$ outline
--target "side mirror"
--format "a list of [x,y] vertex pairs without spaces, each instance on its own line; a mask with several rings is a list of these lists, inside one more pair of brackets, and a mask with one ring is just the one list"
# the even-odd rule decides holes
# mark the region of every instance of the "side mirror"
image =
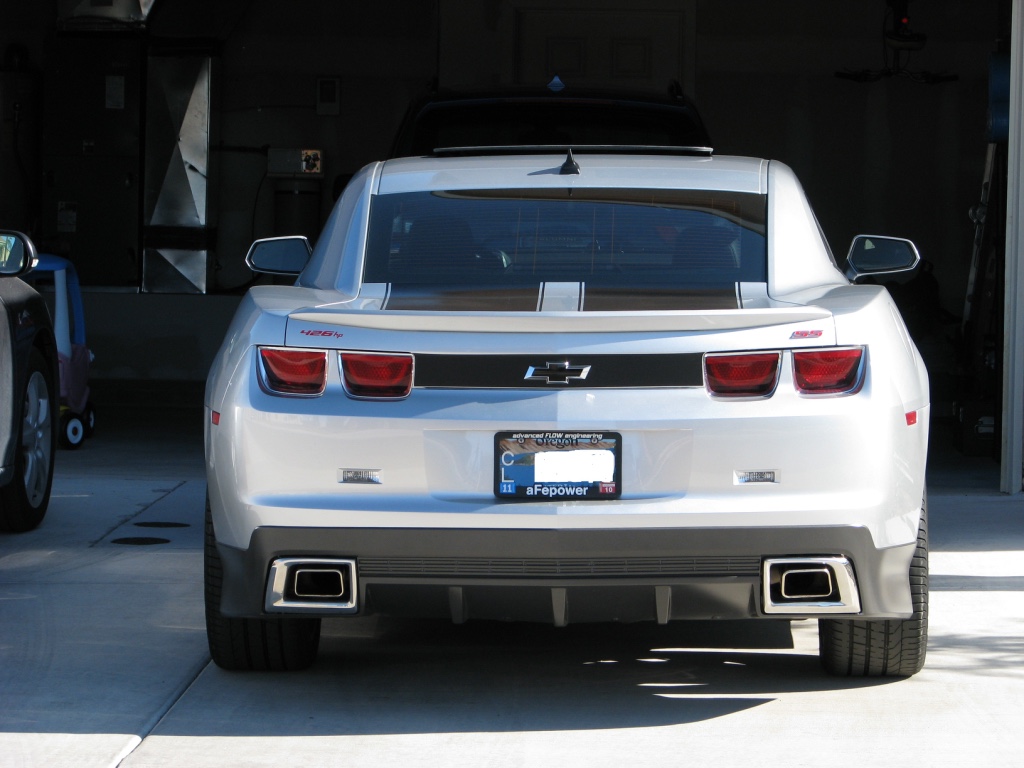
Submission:
[[862,277],[909,272],[917,266],[920,260],[920,255],[914,243],[909,240],[884,236],[858,235],[853,240],[847,258],[845,273],[848,279],[855,283]]
[[36,265],[38,258],[34,245],[28,237],[20,232],[9,230],[0,230],[0,276],[20,276],[26,274]]
[[255,241],[250,248],[245,259],[246,263],[253,272],[277,275],[298,275],[306,265],[312,253],[312,249],[307,238],[303,236],[289,236],[262,239]]

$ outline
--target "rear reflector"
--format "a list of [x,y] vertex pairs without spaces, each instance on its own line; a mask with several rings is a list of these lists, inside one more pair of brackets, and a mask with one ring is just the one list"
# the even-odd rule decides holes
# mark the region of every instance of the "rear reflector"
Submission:
[[755,397],[768,396],[774,391],[778,378],[781,353],[777,352],[728,354],[709,354],[705,356],[705,375],[708,389],[714,396],[737,397]]
[[404,398],[411,392],[413,377],[413,356],[405,354],[356,353],[344,352],[340,354],[343,380],[346,391],[350,396],[358,398]]
[[279,394],[301,396],[314,396],[323,393],[326,383],[327,353],[323,351],[281,348],[261,347],[259,351],[261,363],[261,373],[260,380],[265,390],[273,394]]
[[794,351],[794,377],[797,390],[803,394],[851,394],[860,389],[862,377],[863,348],[858,348]]

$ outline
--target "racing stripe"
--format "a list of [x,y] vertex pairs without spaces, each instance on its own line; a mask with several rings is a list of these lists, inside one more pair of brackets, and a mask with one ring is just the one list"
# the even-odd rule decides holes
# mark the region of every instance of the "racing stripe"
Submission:
[[661,286],[631,286],[623,287],[587,285],[583,305],[583,311],[633,311],[654,310],[658,311],[673,310],[720,310],[740,308],[736,287],[700,289],[683,289],[665,288]]
[[444,311],[509,311],[532,312],[537,310],[540,301],[538,286],[480,286],[396,284],[392,283],[384,310],[405,310],[435,312]]
[[514,312],[635,311],[653,311],[680,310],[700,311],[742,308],[737,286],[681,289],[657,285],[627,286],[588,285],[580,282],[547,282],[532,286],[478,285],[467,286],[445,285],[389,284],[382,309],[431,312],[510,311]]
[[539,306],[539,311],[579,311],[582,305],[583,293],[583,284],[579,282],[546,282],[541,285],[541,294]]

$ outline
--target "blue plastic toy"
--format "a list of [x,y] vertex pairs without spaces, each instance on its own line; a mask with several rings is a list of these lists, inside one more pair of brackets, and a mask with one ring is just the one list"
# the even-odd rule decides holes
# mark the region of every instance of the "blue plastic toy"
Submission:
[[93,356],[86,345],[84,309],[77,273],[71,261],[52,254],[39,254],[37,263],[31,273],[52,273],[54,284],[54,331],[58,351],[60,386],[60,428],[58,437],[61,447],[78,448],[85,438],[92,435],[95,427],[95,411],[90,400],[90,390],[88,385],[89,369]]

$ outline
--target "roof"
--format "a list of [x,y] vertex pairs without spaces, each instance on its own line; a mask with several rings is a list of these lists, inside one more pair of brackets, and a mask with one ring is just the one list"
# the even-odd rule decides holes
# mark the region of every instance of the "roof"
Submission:
[[555,187],[695,189],[763,193],[767,191],[767,160],[730,156],[698,157],[649,155],[587,154],[575,156],[580,173],[566,176],[559,173],[565,157],[559,154],[526,154],[522,155],[400,158],[389,160],[382,165],[377,194],[465,189],[533,188]]

